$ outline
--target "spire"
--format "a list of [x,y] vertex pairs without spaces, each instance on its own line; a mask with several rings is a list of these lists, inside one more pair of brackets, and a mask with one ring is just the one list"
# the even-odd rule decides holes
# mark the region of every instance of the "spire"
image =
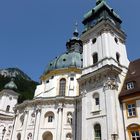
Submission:
[[17,89],[17,86],[14,81],[14,78],[11,78],[11,81],[4,86],[5,89],[9,89],[14,90],[12,89]]
[[78,29],[78,23],[76,21],[75,25],[75,29],[74,34],[73,32],[74,37],[78,37],[79,34]]

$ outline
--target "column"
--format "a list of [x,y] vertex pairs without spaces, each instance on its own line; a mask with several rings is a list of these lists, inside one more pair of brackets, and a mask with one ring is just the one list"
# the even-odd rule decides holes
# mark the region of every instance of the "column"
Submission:
[[[39,107],[36,111],[36,119],[35,124],[34,128],[35,126],[34,132],[33,136],[34,134],[34,136],[33,140],[39,140],[38,136],[39,134],[40,120],[41,113],[41,109]],[[40,137],[40,139],[41,139],[41,138]]]
[[30,112],[26,111],[24,113],[24,122],[21,136],[21,140],[26,140],[25,135],[26,137],[26,131],[28,118],[28,113]]
[[63,109],[63,105],[61,104],[59,104],[58,111],[58,117],[57,130],[58,130],[56,136],[57,134],[57,140],[63,140],[61,139],[62,137],[62,121],[63,117],[62,119]]

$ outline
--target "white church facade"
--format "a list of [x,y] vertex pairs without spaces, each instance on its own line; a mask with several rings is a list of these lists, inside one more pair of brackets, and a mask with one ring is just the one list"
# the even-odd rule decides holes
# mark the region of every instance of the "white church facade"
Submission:
[[[4,128],[7,129],[4,123],[0,128],[1,134],[0,140],[140,140],[140,118],[138,117],[139,121],[137,125],[137,129],[128,132],[127,130],[131,125],[125,124],[127,118],[124,115],[124,106],[120,100],[120,94],[124,85],[129,66],[129,61],[127,57],[126,46],[125,47],[126,36],[121,27],[122,20],[116,12],[110,7],[108,5],[105,0],[97,0],[95,8],[91,9],[88,13],[85,14],[83,22],[84,26],[84,30],[80,37],[77,28],[75,30],[71,39],[66,44],[66,52],[57,57],[49,63],[45,71],[41,77],[41,84],[37,86],[34,96],[34,100],[26,101],[20,104],[14,101],[15,109],[15,114],[12,114],[11,124],[12,128],[9,137],[6,137],[7,132],[3,132]],[[17,98],[19,94],[11,94]]]

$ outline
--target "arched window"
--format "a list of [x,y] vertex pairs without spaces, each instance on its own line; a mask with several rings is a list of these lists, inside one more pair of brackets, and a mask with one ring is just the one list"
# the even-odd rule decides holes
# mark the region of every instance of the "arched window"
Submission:
[[54,113],[52,112],[47,112],[45,115],[46,120],[47,118],[47,123],[52,123],[54,120]]
[[65,96],[66,86],[66,80],[67,79],[63,78],[60,80],[59,87],[59,95],[61,96]]
[[69,132],[66,136],[66,140],[72,140],[72,134],[70,133]]
[[9,112],[10,110],[10,105],[7,105],[6,110],[6,112]]
[[120,62],[120,54],[118,53],[116,53],[116,58],[117,62],[121,63]]
[[53,136],[51,132],[45,132],[42,137],[43,137],[43,140],[53,140]]
[[95,140],[101,140],[101,128],[100,124],[96,124],[94,127]]
[[93,64],[96,64],[98,61],[98,55],[99,54],[95,53],[93,55]]
[[136,124],[132,124],[127,127],[127,128],[129,136],[131,140],[139,140],[140,138],[140,125]]
[[17,135],[17,140],[21,140],[21,134],[19,132]]
[[94,93],[93,98],[93,110],[95,111],[100,110],[100,101],[99,94],[98,93]]

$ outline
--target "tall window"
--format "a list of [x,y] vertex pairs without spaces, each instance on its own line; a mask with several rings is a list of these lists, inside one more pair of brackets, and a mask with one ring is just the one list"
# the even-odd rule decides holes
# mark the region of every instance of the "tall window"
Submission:
[[101,140],[101,128],[100,124],[96,124],[94,127],[95,139],[96,140]]
[[95,53],[93,55],[93,64],[97,63],[98,61],[98,55],[99,54]]
[[94,93],[93,98],[93,111],[99,111],[100,109],[100,101],[99,94],[98,93]]
[[140,140],[140,135],[139,131],[133,131],[132,130],[131,135],[132,140]]
[[127,105],[128,113],[128,117],[135,117],[136,115],[136,106],[134,102],[133,104],[129,104]]
[[10,111],[10,107],[9,104],[6,108],[6,112],[9,112]]
[[118,53],[116,53],[116,59],[119,63],[120,61],[120,54]]
[[95,100],[95,105],[99,105],[99,97],[96,97]]
[[65,96],[66,84],[66,78],[65,80],[64,78],[60,80],[59,91],[59,95],[61,96]]
[[53,117],[54,119],[53,115],[49,115],[48,118],[48,122],[53,122]]

